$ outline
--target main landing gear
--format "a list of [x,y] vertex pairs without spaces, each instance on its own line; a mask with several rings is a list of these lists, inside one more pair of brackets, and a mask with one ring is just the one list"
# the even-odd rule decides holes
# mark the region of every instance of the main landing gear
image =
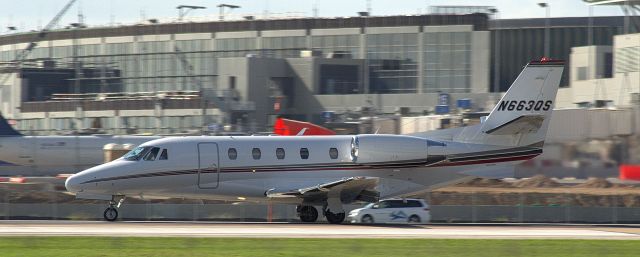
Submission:
[[300,218],[302,222],[308,222],[308,223],[317,221],[318,216],[318,212],[316,208],[312,206],[306,205],[298,205],[296,209]]
[[125,197],[120,198],[116,204],[115,198],[116,200],[116,196],[115,195],[109,203],[109,207],[106,208],[103,214],[104,219],[111,222],[115,221],[118,217],[118,212],[117,210],[121,205],[124,201]]
[[[296,209],[301,221],[307,223],[316,222],[319,216],[318,211],[315,207],[308,205],[299,205]],[[323,213],[329,223],[334,224],[339,224],[344,222],[346,216],[345,212],[331,212],[330,210],[326,205],[323,209]]]
[[342,205],[342,203],[339,197],[329,197],[326,203],[323,207],[323,212],[328,222],[332,224],[338,224],[342,223],[345,219],[346,215]]
[[335,213],[329,212],[331,211],[326,210],[324,213],[326,218],[329,223],[334,224],[341,224],[345,219],[345,212]]

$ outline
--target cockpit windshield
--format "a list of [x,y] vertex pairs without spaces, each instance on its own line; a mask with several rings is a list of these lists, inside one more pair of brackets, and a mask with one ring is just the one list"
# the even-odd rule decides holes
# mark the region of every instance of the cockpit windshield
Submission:
[[125,160],[133,161],[137,161],[141,159],[148,151],[154,147],[148,146],[144,147],[138,147],[128,153],[122,157]]

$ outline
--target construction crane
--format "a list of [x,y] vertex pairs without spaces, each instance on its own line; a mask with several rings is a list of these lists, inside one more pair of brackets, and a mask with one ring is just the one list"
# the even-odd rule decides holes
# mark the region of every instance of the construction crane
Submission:
[[[205,92],[204,87],[200,79],[196,77],[193,66],[189,62],[185,54],[178,46],[174,46],[174,53],[178,58],[184,71],[186,74],[198,88],[200,91],[201,97],[202,115],[203,129],[206,125],[206,121],[205,119],[207,106],[206,105]],[[212,97],[211,99],[216,107],[223,113],[223,122],[230,122],[230,118],[229,109],[226,103],[227,103],[228,99],[227,94],[224,94],[222,101],[216,96]]]
[[[58,24],[59,21],[62,17],[77,0],[70,0],[56,15],[34,38],[34,39],[29,42],[26,48],[22,49],[17,55],[12,63],[16,70],[20,68],[21,65],[32,51],[33,49],[37,47],[39,41],[43,40],[51,29]],[[0,81],[0,85],[3,85],[10,76],[11,75],[7,75]]]

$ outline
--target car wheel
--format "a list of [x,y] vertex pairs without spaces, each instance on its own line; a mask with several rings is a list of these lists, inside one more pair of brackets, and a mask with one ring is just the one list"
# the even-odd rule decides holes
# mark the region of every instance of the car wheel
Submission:
[[367,214],[368,215],[364,215],[361,219],[361,222],[364,223],[374,223],[374,220],[372,216]]
[[413,215],[409,217],[408,222],[411,223],[420,223],[421,221],[420,217],[416,215]]

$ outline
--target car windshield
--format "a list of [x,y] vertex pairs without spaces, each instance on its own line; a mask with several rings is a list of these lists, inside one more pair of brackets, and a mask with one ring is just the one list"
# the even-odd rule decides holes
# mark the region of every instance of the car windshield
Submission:
[[138,147],[131,151],[125,155],[123,157],[124,160],[135,161],[137,161],[141,159],[149,150],[153,148],[153,147],[148,146],[146,147]]

